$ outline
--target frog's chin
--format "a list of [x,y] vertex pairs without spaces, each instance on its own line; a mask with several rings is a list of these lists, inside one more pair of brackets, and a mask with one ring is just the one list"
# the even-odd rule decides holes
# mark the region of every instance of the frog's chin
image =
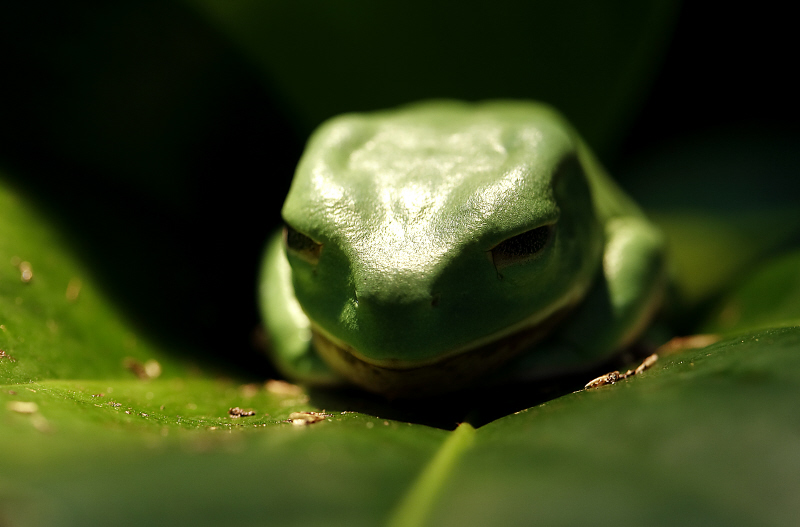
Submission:
[[420,363],[393,361],[378,362],[369,360],[352,347],[330,335],[319,327],[312,326],[313,343],[320,356],[334,371],[352,383],[368,391],[384,395],[390,398],[414,398],[430,396],[458,390],[474,384],[481,378],[489,374],[542,339],[568,314],[570,308],[564,308],[533,324],[510,333],[506,331],[498,333],[496,338],[489,337],[481,340],[478,344],[448,353],[437,359]]

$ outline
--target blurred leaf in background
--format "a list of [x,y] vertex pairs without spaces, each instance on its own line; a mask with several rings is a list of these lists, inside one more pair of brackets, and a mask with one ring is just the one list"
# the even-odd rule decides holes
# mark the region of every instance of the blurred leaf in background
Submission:
[[543,100],[562,110],[594,148],[605,154],[614,149],[641,103],[666,46],[677,11],[678,1],[635,2],[535,1],[504,0],[490,4],[479,3],[414,1],[395,4],[355,0],[327,3],[191,0],[212,22],[226,32],[275,87],[306,135],[324,119],[343,112],[374,110],[427,98],[451,98],[474,100],[489,98],[523,98]]
[[670,244],[672,269],[678,295],[685,307],[709,307],[723,291],[755,269],[766,256],[773,256],[800,243],[800,180],[796,176],[800,167],[800,134],[767,127],[740,127],[698,132],[674,139],[629,161],[622,174],[628,177],[627,186],[656,223],[665,231]]

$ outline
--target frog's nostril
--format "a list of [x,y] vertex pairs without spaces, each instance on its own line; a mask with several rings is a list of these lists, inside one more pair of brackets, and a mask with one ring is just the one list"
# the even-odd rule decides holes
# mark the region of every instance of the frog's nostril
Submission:
[[440,295],[427,293],[412,294],[414,291],[359,290],[352,296],[352,305],[358,309],[360,316],[369,317],[376,317],[393,320],[422,316],[440,305]]

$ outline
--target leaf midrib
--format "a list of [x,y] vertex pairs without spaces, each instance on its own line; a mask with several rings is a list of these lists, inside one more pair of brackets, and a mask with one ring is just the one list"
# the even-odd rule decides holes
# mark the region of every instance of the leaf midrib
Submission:
[[413,483],[390,515],[387,523],[388,527],[414,527],[423,525],[438,497],[458,462],[473,444],[476,430],[468,423],[461,423],[449,436]]

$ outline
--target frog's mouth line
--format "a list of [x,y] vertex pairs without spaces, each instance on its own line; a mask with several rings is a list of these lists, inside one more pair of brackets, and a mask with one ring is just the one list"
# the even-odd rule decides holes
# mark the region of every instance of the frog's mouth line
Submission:
[[344,378],[366,390],[393,398],[404,398],[423,397],[460,389],[472,384],[475,380],[492,372],[543,338],[572,310],[570,306],[557,311],[538,323],[489,341],[453,354],[449,354],[433,362],[412,365],[398,364],[386,365],[369,362],[360,356],[358,351],[328,335],[321,329],[312,326],[312,341],[319,354],[330,367]]

